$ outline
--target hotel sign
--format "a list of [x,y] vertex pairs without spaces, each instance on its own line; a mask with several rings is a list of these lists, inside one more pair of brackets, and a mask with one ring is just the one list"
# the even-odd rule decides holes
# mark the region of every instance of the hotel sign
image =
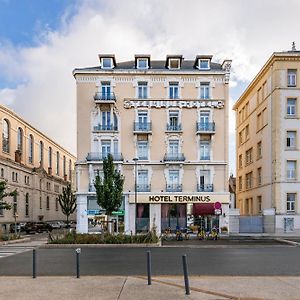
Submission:
[[222,100],[196,100],[198,101],[192,100],[124,100],[124,108],[128,109],[133,108],[143,108],[141,107],[150,108],[204,108],[213,108],[222,109],[224,106],[224,101]]
[[[174,194],[170,195],[152,195],[138,194],[137,197],[137,203],[163,204],[163,203],[167,204],[171,204],[178,203],[176,204],[198,203],[213,203],[217,202],[224,203],[229,203],[230,197],[229,193],[225,193],[221,194],[217,194],[189,195]],[[129,203],[133,204],[134,202],[135,204],[135,199],[134,194],[132,195],[133,194],[129,195]]]

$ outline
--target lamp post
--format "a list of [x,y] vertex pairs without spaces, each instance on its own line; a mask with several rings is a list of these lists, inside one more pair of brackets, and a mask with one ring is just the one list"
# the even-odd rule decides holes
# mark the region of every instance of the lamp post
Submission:
[[15,235],[17,235],[17,221],[18,215],[16,211],[14,214],[14,224],[15,226],[14,227]]
[[134,164],[135,162],[134,168],[135,166],[135,235],[137,232],[136,233],[137,229],[137,165],[138,159],[136,156],[134,159],[133,157]]

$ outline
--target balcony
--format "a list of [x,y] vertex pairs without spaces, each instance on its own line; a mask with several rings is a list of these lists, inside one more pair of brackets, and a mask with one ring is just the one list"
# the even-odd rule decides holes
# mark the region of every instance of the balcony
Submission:
[[[86,158],[87,161],[103,161],[106,157],[107,159],[108,153],[94,152],[93,152],[89,152]],[[114,161],[123,161],[123,157],[121,153],[111,153],[112,156]]]
[[209,134],[214,134],[215,132],[215,122],[197,122],[196,125],[196,130],[197,134],[202,134],[200,133]]
[[93,131],[97,132],[101,132],[106,131],[104,132],[111,131],[109,132],[114,131],[118,131],[118,127],[115,125],[112,124],[108,125],[110,124],[102,125],[98,124],[98,125],[93,127]]
[[182,184],[167,184],[166,187],[166,192],[182,192]]
[[200,158],[201,162],[202,160],[209,161],[210,159],[210,155],[204,156],[201,155]]
[[137,184],[137,192],[150,192],[151,190],[151,185],[149,184]]
[[197,184],[197,191],[200,192],[213,192],[213,184]]
[[94,96],[95,103],[99,103],[99,104],[103,103],[105,104],[114,103],[116,102],[116,98],[114,93],[106,93],[96,92]]
[[174,124],[176,125],[172,124],[167,124],[166,131],[169,132],[182,132],[182,128],[181,124]]
[[185,157],[183,153],[166,153],[164,157],[164,161],[178,162],[185,161]]
[[134,122],[134,133],[151,133],[152,131],[152,123],[150,122]]

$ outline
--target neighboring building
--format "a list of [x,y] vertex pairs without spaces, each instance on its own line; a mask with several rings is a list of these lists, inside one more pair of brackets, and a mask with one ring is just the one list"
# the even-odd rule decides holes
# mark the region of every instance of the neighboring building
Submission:
[[274,219],[276,232],[284,232],[296,230],[300,230],[300,148],[300,138],[299,134],[300,122],[300,111],[299,107],[300,91],[300,52],[293,47],[293,51],[281,52],[275,52],[269,59],[233,107],[236,112],[237,151],[236,155],[237,167],[237,199],[236,205],[240,210],[241,215],[275,215]]
[[[212,56],[200,55],[193,60],[184,60],[181,55],[168,55],[165,61],[151,60],[149,55],[136,55],[134,61],[116,62],[114,55],[99,55],[100,65],[95,67],[76,69],[73,72],[77,85],[77,149],[78,159],[76,164],[77,182],[77,232],[88,232],[88,218],[93,218],[103,210],[97,206],[94,185],[95,174],[101,171],[103,160],[110,152],[113,156],[117,167],[125,176],[124,192],[125,232],[145,231],[150,229],[155,223],[158,234],[167,227],[186,226],[188,214],[194,214],[196,219],[209,229],[216,222],[226,226],[228,222],[229,196],[227,176],[228,152],[228,110],[229,106],[228,89],[231,61],[226,59],[221,65],[212,61]],[[215,216],[214,202],[221,202],[222,208],[217,211],[221,216]],[[137,180],[137,209],[135,203],[135,179]],[[136,165],[137,178],[135,178],[135,166],[134,158],[139,158]]]
[[228,180],[229,185],[230,201],[230,207],[228,208],[235,209],[236,207],[236,177],[232,176],[234,175],[232,173],[229,178],[229,182]]
[[0,105],[0,127],[1,133],[0,142],[1,146],[0,157],[0,180],[7,180],[9,192],[17,188],[18,196],[14,197],[4,198],[8,203],[12,204],[12,210],[0,210],[0,223],[4,229],[10,224],[14,222],[14,216],[17,215],[17,222],[60,220],[65,219],[57,200],[58,195],[62,192],[62,188],[66,186],[71,180],[75,161],[75,157],[56,143],[36,129],[10,110]]

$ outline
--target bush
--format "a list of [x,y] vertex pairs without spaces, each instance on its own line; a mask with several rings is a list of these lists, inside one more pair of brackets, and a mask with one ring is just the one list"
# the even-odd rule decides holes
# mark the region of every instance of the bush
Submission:
[[0,241],[6,241],[20,239],[20,235],[19,234],[11,233],[13,234],[9,233],[7,234],[0,234]]
[[228,230],[227,226],[222,226],[221,228],[221,232],[225,232],[223,233],[228,232]]

